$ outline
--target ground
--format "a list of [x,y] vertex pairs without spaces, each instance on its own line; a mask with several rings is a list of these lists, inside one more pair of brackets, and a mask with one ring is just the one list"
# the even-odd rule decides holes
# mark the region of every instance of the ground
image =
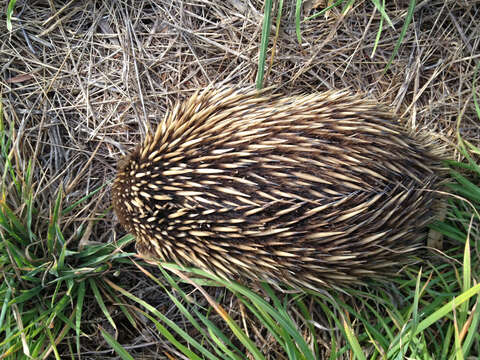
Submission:
[[[26,171],[31,160],[38,220],[48,218],[59,188],[63,189],[64,203],[72,203],[106,184],[74,214],[63,217],[61,223],[68,243],[78,245],[77,230],[89,226],[89,231],[82,233],[82,245],[89,242],[115,242],[124,234],[110,209],[110,183],[115,175],[116,162],[142,139],[147,131],[158,124],[167,110],[177,101],[210,84],[254,86],[257,75],[263,16],[263,1],[154,0],[120,1],[18,1],[14,8],[11,32],[6,29],[5,10],[0,19],[0,93],[5,122],[14,126],[14,151],[22,161],[17,171]],[[386,11],[393,25],[384,20],[372,1],[355,1],[343,11],[345,3],[317,17],[309,18],[324,8],[326,1],[303,1],[298,34],[295,19],[295,0],[284,2],[278,30],[276,25],[278,5],[275,1],[263,84],[286,94],[342,89],[360,92],[389,106],[409,131],[422,133],[449,158],[460,159],[457,145],[457,128],[464,139],[478,146],[480,142],[480,129],[472,97],[474,72],[480,58],[480,2],[473,0],[444,0],[418,1],[413,11],[413,18],[399,44],[402,28],[408,16],[409,0],[387,1]],[[165,309],[171,306],[167,297],[139,271],[131,271],[118,281],[132,293]],[[119,339],[132,346],[139,343],[152,354],[170,346],[151,329],[134,339],[124,328]],[[82,343],[85,356],[100,356],[104,350],[94,335]],[[95,307],[85,318],[92,323],[103,316]]]

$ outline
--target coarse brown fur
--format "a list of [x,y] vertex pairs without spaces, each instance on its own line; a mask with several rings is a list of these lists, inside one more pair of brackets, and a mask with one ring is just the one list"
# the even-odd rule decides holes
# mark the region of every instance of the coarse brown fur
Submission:
[[410,253],[423,244],[426,224],[433,218],[431,207],[439,181],[438,164],[426,146],[404,131],[393,115],[371,100],[339,91],[292,97],[265,95],[250,89],[207,89],[178,105],[133,152],[119,162],[118,173],[113,186],[113,204],[120,223],[137,238],[137,251],[149,257],[196,266],[229,278],[243,277],[284,283],[313,289],[358,281],[365,277],[378,275],[405,261]]

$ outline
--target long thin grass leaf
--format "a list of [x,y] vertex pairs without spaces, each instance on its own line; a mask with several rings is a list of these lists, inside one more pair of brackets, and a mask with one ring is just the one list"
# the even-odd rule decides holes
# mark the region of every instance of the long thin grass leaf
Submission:
[[406,18],[401,30],[399,38],[396,43],[394,49],[390,58],[384,70],[384,73],[388,70],[393,61],[393,60],[396,56],[405,36],[409,26],[412,20],[414,11],[415,10],[416,0],[410,0],[409,6],[407,12]]
[[3,302],[2,307],[0,313],[0,329],[2,329],[4,325],[4,322],[8,307],[11,295],[12,295],[12,291],[11,287],[6,285],[7,280],[3,280],[5,281],[5,285],[2,291],[4,293],[3,298]]
[[[419,317],[418,310],[421,293],[420,295],[420,285],[422,274],[422,269],[420,269],[417,278],[415,289],[414,301],[412,307],[412,321],[410,335],[407,344],[412,343],[414,340],[414,334],[418,325],[419,321]],[[415,346],[412,353],[412,357],[415,358],[416,356],[417,347]]]
[[12,25],[11,20],[13,12],[14,7],[16,3],[16,0],[10,0],[8,5],[6,13],[7,19],[7,29],[8,31],[12,31]]
[[106,331],[100,326],[99,327],[100,331],[103,337],[106,341],[112,348],[120,357],[121,359],[126,360],[134,360],[134,359],[117,341]]
[[265,0],[264,7],[264,14],[262,28],[261,40],[259,58],[258,63],[258,67],[256,83],[256,89],[262,89],[263,87],[264,76],[266,55],[268,46],[269,37],[271,22],[272,0]]
[[[234,334],[237,338],[256,359],[266,359],[263,355],[258,349],[253,342],[241,329],[235,321],[229,316],[227,312],[206,293],[204,289],[198,286],[192,281],[186,277],[183,273],[177,270],[173,269],[171,270],[182,278],[186,280],[196,287],[202,294],[209,303],[228,325]],[[219,277],[218,279],[220,282],[221,280]]]
[[77,353],[80,358],[80,336],[81,322],[83,311],[83,306],[86,290],[85,281],[81,281],[79,284],[77,292],[76,314],[75,321],[75,327],[76,341]]
[[[383,22],[384,18],[383,15],[380,19],[380,21],[379,25],[375,39],[373,48],[370,57],[373,58],[376,52],[376,50],[380,41],[382,31],[383,27]],[[385,0],[382,0],[382,7],[386,6],[385,5]]]
[[101,309],[108,321],[117,332],[117,327],[110,314],[104,302],[102,295],[101,295],[96,282],[94,279],[88,279],[88,281],[89,285],[92,290],[97,303]]
[[347,321],[345,317],[343,317],[343,328],[345,332],[348,341],[354,354],[355,358],[359,359],[360,360],[366,360],[365,354],[363,352],[359,343],[351,326]]
[[101,190],[106,186],[110,184],[108,182],[106,183],[101,185],[97,188],[89,192],[89,193],[78,200],[64,209],[62,211],[62,215],[66,215],[67,214],[73,210],[79,205],[83,203]]
[[301,29],[300,31],[301,18],[302,0],[296,0],[295,15],[295,29],[298,43],[300,47],[302,46]]
[[476,343],[478,344],[480,340],[479,332],[480,318],[480,308],[479,304],[480,296],[477,296],[477,299],[473,308],[470,315],[471,320],[467,326],[468,332],[464,339],[462,347],[462,351],[465,356],[468,357],[472,346]]

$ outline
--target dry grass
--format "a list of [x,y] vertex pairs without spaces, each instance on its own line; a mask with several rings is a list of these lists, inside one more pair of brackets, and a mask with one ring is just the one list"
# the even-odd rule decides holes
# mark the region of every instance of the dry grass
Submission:
[[[33,159],[37,208],[48,218],[49,205],[59,186],[64,187],[68,202],[78,199],[114,177],[116,160],[138,142],[149,128],[154,127],[174,102],[211,83],[251,85],[255,82],[263,13],[262,1],[216,0],[173,1],[169,0],[117,1],[19,1],[16,6],[13,32],[6,31],[4,11],[0,23],[0,91],[6,120],[16,124],[15,148],[21,159]],[[460,131],[464,139],[480,145],[480,132],[472,98],[473,67],[480,61],[480,0],[424,0],[417,4],[412,23],[397,56],[388,71],[384,72],[405,20],[408,1],[388,1],[387,11],[396,28],[384,27],[375,55],[371,56],[381,17],[370,1],[356,1],[344,17],[335,8],[329,14],[301,23],[303,45],[299,45],[295,34],[294,1],[285,1],[280,32],[272,65],[265,80],[266,87],[272,85],[286,93],[321,91],[336,88],[348,88],[355,92],[359,91],[388,104],[401,116],[411,129],[428,131],[440,145],[448,145],[452,157],[459,156],[455,150],[457,121],[461,113]],[[62,219],[65,233],[75,240],[75,230],[82,226],[93,225],[85,240],[111,242],[123,233],[110,212],[104,221],[92,222],[109,207],[109,195],[107,187],[91,199],[75,217]],[[157,290],[143,286],[142,273],[133,273],[123,280],[137,296],[161,296]],[[156,334],[150,333],[142,339],[146,347],[155,343],[161,348]],[[85,342],[85,351],[96,354],[96,341]],[[89,318],[94,322],[96,314],[92,311]],[[137,343],[126,335],[133,347]],[[309,1],[310,6],[323,1]],[[314,8],[306,16],[319,10]]]

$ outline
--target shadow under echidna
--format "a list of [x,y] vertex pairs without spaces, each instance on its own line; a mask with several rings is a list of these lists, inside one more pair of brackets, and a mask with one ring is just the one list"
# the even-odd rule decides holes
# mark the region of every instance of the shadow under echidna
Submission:
[[122,226],[136,236],[137,250],[146,257],[199,267],[224,277],[258,279],[314,289],[354,283],[363,278],[382,275],[408,260],[410,253],[424,245],[427,232],[426,225],[434,216],[432,208],[440,178],[438,174],[439,164],[427,146],[395,123],[396,118],[376,103],[361,96],[339,91],[292,97],[270,95],[250,89],[207,89],[177,105],[158,126],[132,153],[120,160],[112,191],[114,209]]

